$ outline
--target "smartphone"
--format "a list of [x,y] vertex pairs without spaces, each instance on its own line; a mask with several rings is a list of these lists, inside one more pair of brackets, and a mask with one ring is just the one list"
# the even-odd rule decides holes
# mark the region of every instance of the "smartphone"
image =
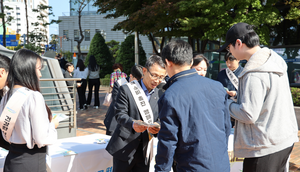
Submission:
[[224,87],[225,90],[228,91],[229,91],[228,88]]

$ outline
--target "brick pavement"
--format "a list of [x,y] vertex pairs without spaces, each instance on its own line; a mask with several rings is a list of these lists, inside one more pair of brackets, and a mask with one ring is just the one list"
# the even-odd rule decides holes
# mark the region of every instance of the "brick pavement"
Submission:
[[[102,105],[105,95],[109,88],[101,86],[99,91],[100,103],[101,104],[99,109],[93,109],[93,106],[91,106],[86,110],[80,111],[79,109],[77,112],[77,136],[90,135],[88,134],[98,133],[105,134],[106,130],[105,126],[103,122],[108,107]],[[296,143],[295,142],[294,148],[291,154],[290,161],[290,171],[288,172],[300,172],[300,142]],[[92,99],[91,105],[93,105],[94,99]],[[300,131],[299,129],[298,136],[299,138],[300,136]],[[78,96],[77,99],[77,105],[79,105],[78,100]]]

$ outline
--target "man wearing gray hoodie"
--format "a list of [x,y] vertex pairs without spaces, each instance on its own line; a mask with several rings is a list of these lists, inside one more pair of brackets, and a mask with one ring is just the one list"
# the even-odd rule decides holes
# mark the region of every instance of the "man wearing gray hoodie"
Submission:
[[273,51],[267,48],[260,48],[259,43],[259,37],[253,29],[253,26],[246,23],[237,23],[230,28],[226,35],[226,43],[218,50],[221,51],[226,48],[235,57],[239,60],[247,60],[247,64],[239,75],[239,85],[237,102],[228,99],[228,103],[231,116],[236,120],[234,139],[234,152],[236,157],[244,157],[243,172],[283,172],[289,156],[292,150],[294,143],[298,141],[297,133],[298,129],[289,84],[287,72],[287,66],[283,58]]

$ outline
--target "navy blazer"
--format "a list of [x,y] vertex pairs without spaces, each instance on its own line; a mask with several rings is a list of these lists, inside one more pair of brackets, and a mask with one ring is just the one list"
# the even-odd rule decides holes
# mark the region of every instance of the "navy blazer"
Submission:
[[227,141],[231,130],[230,117],[227,104],[227,99],[225,90],[219,82],[198,75],[195,69],[190,70],[183,71],[172,76],[166,85],[168,88],[158,102],[160,112],[159,116],[161,124],[161,128],[158,134],[158,143],[156,159],[155,171],[170,171],[173,161],[173,156],[177,164],[177,172],[195,171],[202,172],[230,172],[230,167],[227,149]]
[[[149,139],[147,130],[141,133],[134,132],[133,126],[133,120],[143,120],[141,116],[137,106],[131,93],[127,85],[121,86],[115,103],[115,117],[118,124],[106,148],[107,151],[115,158],[125,161],[132,159],[138,147],[141,142],[143,143],[144,157],[145,155],[145,150],[147,150],[147,146]],[[159,98],[158,95],[158,90],[156,87],[154,92],[151,96],[149,103],[153,112],[153,121],[159,123],[158,114],[158,107],[157,102]]]
[[[237,90],[231,82],[226,73],[226,69],[223,70],[219,72],[217,77],[217,81],[221,82],[224,87],[228,88],[229,91],[236,91],[237,93]],[[238,78],[238,75],[243,71],[243,67],[239,66],[233,73],[234,73],[237,78]],[[228,98],[232,97],[228,95]]]

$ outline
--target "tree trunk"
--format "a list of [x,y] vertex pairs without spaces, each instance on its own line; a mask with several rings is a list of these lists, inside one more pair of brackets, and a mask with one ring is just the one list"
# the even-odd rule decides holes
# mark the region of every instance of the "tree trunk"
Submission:
[[81,58],[81,52],[80,45],[84,38],[84,37],[81,25],[81,16],[82,18],[81,13],[82,11],[85,6],[82,8],[81,8],[83,4],[82,2],[81,4],[78,11],[78,18],[79,30],[81,37],[81,39],[77,40],[78,57],[79,58]]
[[[4,15],[2,19],[3,33],[3,46],[6,47],[6,32],[5,21],[5,17]],[[3,0],[1,0],[1,13],[4,14],[4,11]]]
[[200,53],[200,42],[198,37],[197,42],[197,52]]
[[25,40],[27,39],[28,40],[29,31],[28,18],[28,13],[27,4],[27,0],[24,0],[25,5],[25,9],[26,21],[26,25],[27,31],[26,32],[27,34],[25,38],[24,39],[24,47],[25,45],[28,41]]
[[162,37],[162,39],[160,47],[160,55],[164,46],[165,38],[166,37]]
[[205,49],[208,42],[208,39],[204,39],[206,40],[202,40],[201,43],[201,53],[204,54]]
[[153,49],[154,50],[156,55],[160,55],[160,53],[158,53],[157,49],[154,43],[154,39],[152,33],[149,33],[149,37],[150,37]]

